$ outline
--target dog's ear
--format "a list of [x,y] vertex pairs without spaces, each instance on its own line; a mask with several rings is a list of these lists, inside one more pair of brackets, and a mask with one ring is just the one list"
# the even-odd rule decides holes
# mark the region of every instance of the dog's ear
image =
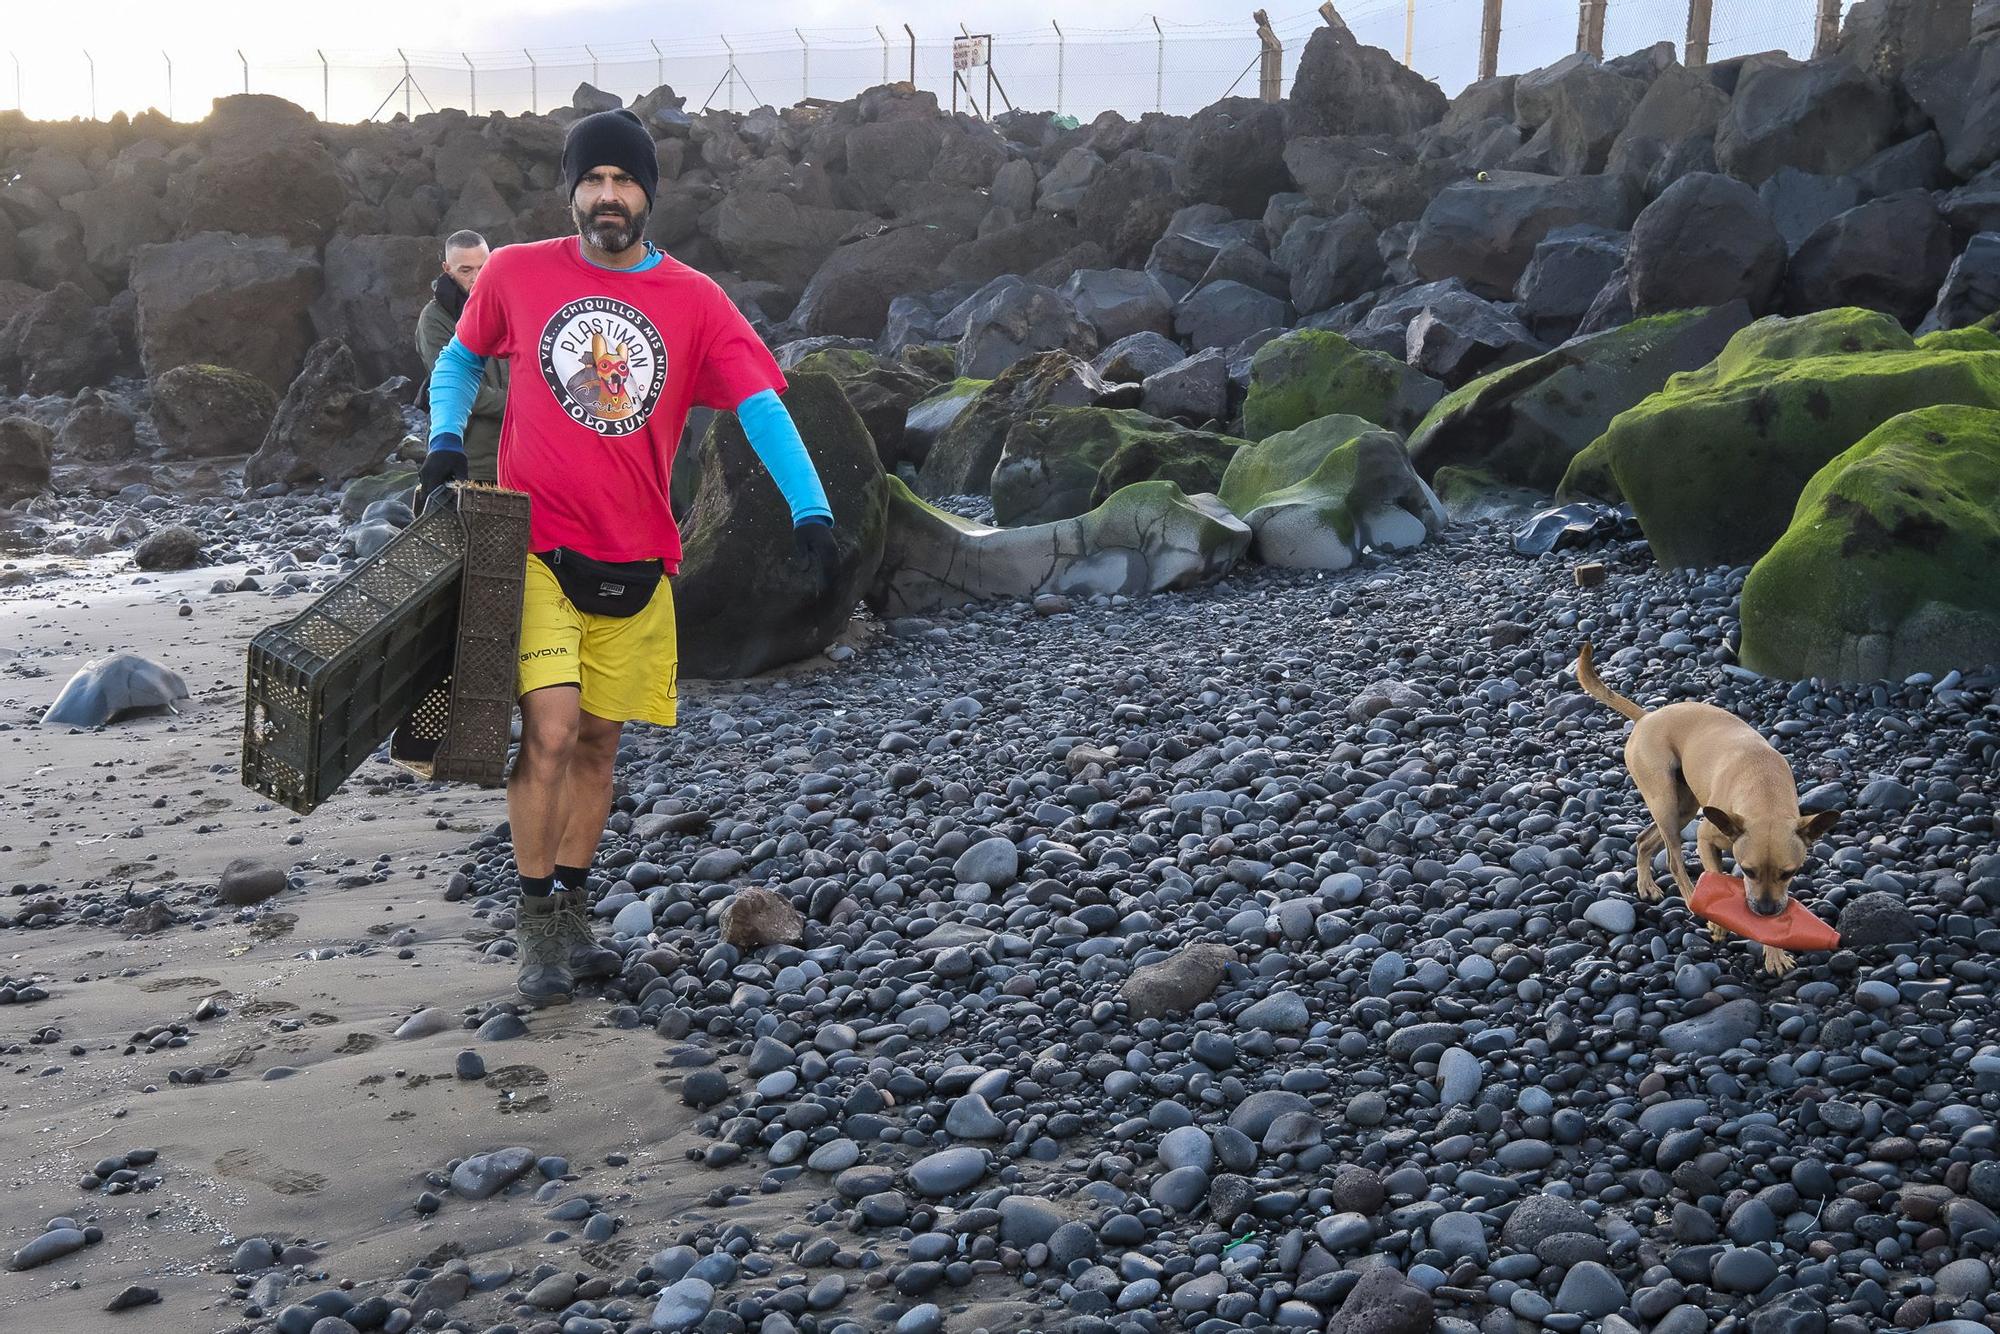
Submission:
[[1798,825],[1799,836],[1809,845],[1832,828],[1842,813],[1836,810],[1825,810],[1801,818]]
[[1717,807],[1711,806],[1703,806],[1700,814],[1726,838],[1733,840],[1740,838],[1745,830],[1742,822],[1734,815]]

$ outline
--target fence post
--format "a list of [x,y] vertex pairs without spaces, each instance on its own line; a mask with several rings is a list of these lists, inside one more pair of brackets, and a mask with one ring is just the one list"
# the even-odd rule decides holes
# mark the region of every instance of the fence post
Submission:
[[14,66],[16,90],[16,109],[22,111],[25,115],[25,109],[23,95],[22,72],[18,54],[10,53]]
[[873,26],[882,45],[882,69],[881,82],[885,87],[889,82],[889,63],[890,55],[888,38],[878,24]]
[[413,120],[413,106],[412,99],[413,85],[411,77],[408,58],[401,48],[396,48],[398,56],[402,63],[403,71],[403,90],[405,94],[406,109],[405,113],[407,121]]
[[1149,16],[1156,31],[1156,112],[1163,112],[1164,44],[1164,35],[1156,16]]
[[330,122],[330,69],[329,64],[322,50],[315,49],[322,66],[323,108],[322,117],[324,122]]
[[1819,0],[1815,42],[1813,53],[1814,58],[1830,57],[1838,49],[1842,8],[1841,0]]
[[1066,38],[1057,22],[1052,19],[1051,24],[1058,36],[1058,55],[1056,101],[1056,115],[1062,114],[1066,53]]
[[590,81],[593,88],[598,87],[599,75],[599,59],[592,48],[586,43],[585,49],[591,60],[592,75]]
[[1603,34],[1605,18],[1605,0],[1580,0],[1579,30],[1577,50],[1601,60],[1603,56]]
[[96,88],[94,58],[88,50],[84,49],[83,53],[87,63],[88,70],[90,117],[93,122],[97,119]]
[[656,88],[664,85],[663,56],[655,39],[649,39],[649,44],[655,52],[656,60]]
[[166,71],[166,113],[170,122],[173,118],[173,72],[171,59],[169,54],[163,50],[162,55]]
[[532,54],[528,49],[523,48],[524,56],[530,65],[531,75],[531,114],[538,114],[538,67]]
[[1482,80],[1496,77],[1497,73],[1500,38],[1502,23],[1502,0],[1485,0],[1482,22],[1479,75]]
[[469,93],[469,114],[477,117],[476,70],[467,53],[461,51],[461,57],[468,69]]
[[246,96],[250,90],[250,78],[248,61],[240,47],[237,51],[242,67],[243,81],[243,92]]
[[1404,61],[1406,68],[1414,68],[1414,36],[1417,0],[1406,0],[1405,48]]
[[799,29],[795,28],[794,31],[801,43],[802,53],[802,100],[810,97],[809,84],[810,66],[809,68],[810,49],[809,44]]
[[906,22],[904,28],[909,40],[909,83],[914,90],[916,84],[917,65],[916,48],[916,37],[913,30]]
[[1708,63],[1712,13],[1712,0],[1690,0],[1686,39],[1684,49],[1684,64],[1691,68],[1700,68]]
[[1252,15],[1260,45],[1259,64],[1259,96],[1262,101],[1275,103],[1282,99],[1282,44],[1270,24],[1266,11],[1259,8]]
[[734,108],[734,90],[736,78],[736,67],[733,48],[724,35],[720,37],[729,56],[729,61],[725,76],[727,81],[727,109],[733,112]]

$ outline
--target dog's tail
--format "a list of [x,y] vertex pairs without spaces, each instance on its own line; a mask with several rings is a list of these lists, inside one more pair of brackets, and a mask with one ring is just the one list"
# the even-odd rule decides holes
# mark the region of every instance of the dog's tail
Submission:
[[1625,717],[1635,721],[1645,717],[1645,710],[1632,701],[1616,693],[1606,686],[1596,672],[1592,662],[1592,647],[1587,641],[1581,646],[1576,664],[1576,674],[1579,683],[1588,694]]

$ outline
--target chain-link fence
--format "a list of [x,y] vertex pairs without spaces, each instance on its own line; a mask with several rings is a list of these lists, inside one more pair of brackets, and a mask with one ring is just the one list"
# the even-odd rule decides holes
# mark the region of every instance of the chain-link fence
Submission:
[[[664,83],[688,99],[688,109],[787,106],[806,98],[842,99],[887,81],[910,79],[948,106],[998,112],[1009,107],[1067,113],[1086,121],[1105,110],[1188,114],[1226,95],[1257,96],[1261,38],[1251,22],[1177,23],[1150,20],[1120,30],[1067,25],[1057,19],[1038,27],[979,34],[942,26],[791,30],[551,49],[492,50],[136,51],[18,51],[0,69],[0,103],[39,119],[100,118],[154,109],[178,120],[200,119],[217,96],[246,91],[281,96],[330,121],[349,122],[449,108],[520,113],[566,105],[584,82],[629,100]],[[1476,78],[1489,0],[1350,0],[1335,7],[1361,41],[1383,48],[1454,93]],[[1713,61],[1764,49],[1811,55],[1825,0],[1709,0],[1713,13],[1708,57]],[[1580,0],[1501,0],[1498,69],[1516,72],[1547,64],[1577,48]],[[1609,56],[1669,41],[1679,51],[1687,35],[1690,0],[1596,0],[1602,7],[1603,48]],[[1269,16],[1269,32],[1282,46],[1282,87],[1288,90],[1307,40],[1324,19],[1311,9]],[[986,63],[955,71],[955,54],[970,36],[988,37]]]

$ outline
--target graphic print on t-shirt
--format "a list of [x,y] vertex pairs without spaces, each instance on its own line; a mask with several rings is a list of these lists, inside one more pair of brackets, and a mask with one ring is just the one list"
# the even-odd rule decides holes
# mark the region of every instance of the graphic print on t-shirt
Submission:
[[633,306],[607,297],[593,296],[570,301],[555,312],[545,324],[538,344],[541,373],[566,414],[577,423],[606,436],[625,436],[643,428],[658,400],[666,380],[667,357],[664,339],[649,319]]

